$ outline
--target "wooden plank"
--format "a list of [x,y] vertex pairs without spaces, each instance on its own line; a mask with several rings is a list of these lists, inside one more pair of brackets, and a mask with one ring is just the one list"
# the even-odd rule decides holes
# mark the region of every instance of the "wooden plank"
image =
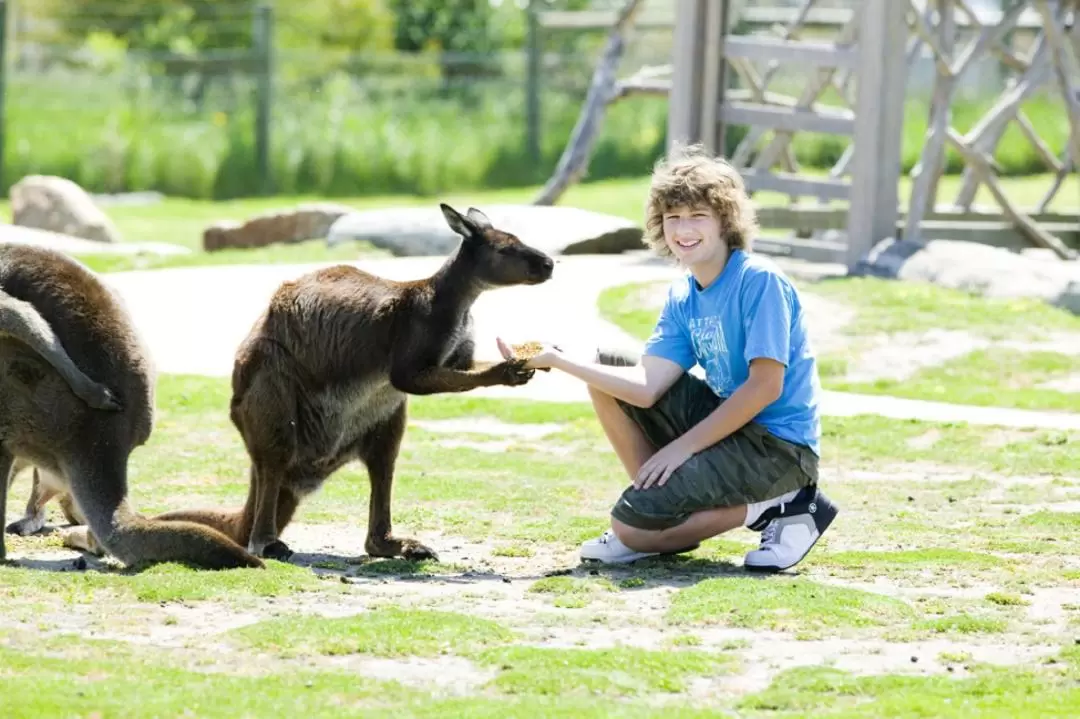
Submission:
[[[834,67],[819,68],[814,76],[805,83],[796,104],[797,107],[809,108],[814,104],[823,92],[831,86],[831,82],[838,69]],[[791,132],[777,131],[770,139],[758,154],[753,165],[758,169],[767,169],[772,167],[783,152],[785,152],[792,141],[793,137]],[[859,21],[863,14],[864,6],[860,6],[859,10],[854,13],[850,22],[840,30],[837,42],[847,44],[854,42],[857,32]],[[742,144],[750,146],[756,144],[761,133],[760,129],[755,128],[743,138]]]
[[846,208],[837,208],[814,206],[799,207],[795,206],[765,206],[757,208],[757,214],[759,225],[763,227],[815,230],[842,230],[846,228],[848,214]]
[[[923,222],[923,235],[926,240],[952,240],[971,241],[992,246],[1016,250],[1030,249],[1032,244],[1025,234],[1020,231],[1011,222],[1003,221],[961,222],[928,220]],[[1041,225],[1043,230],[1054,236],[1070,249],[1080,249],[1080,228],[1074,224]]]
[[[1029,57],[1029,66],[1016,83],[1001,94],[994,104],[966,134],[963,140],[977,150],[991,154],[1003,135],[1010,120],[1014,117],[1020,106],[1029,96],[1039,90],[1050,73],[1045,36],[1041,33],[1036,39]],[[961,207],[968,207],[974,199],[978,189],[977,173],[971,168],[965,168],[962,176],[961,187],[954,202]]]
[[[951,0],[938,0],[940,19],[938,25],[939,38],[935,41],[933,35],[919,32],[923,39],[931,48],[935,57],[936,74],[931,101],[931,114],[920,158],[912,173],[913,179],[909,205],[912,215],[906,226],[905,237],[914,242],[919,242],[920,224],[927,211],[936,205],[937,187],[941,172],[944,168],[945,148],[945,133],[950,124],[952,100],[959,72],[954,72],[951,61],[955,37],[954,13]],[[924,28],[923,17],[917,15],[915,28]],[[985,40],[988,34],[984,31],[979,40]],[[969,62],[973,55],[970,51],[967,56]],[[965,62],[958,71],[966,67]]]
[[991,166],[991,159],[983,153],[966,145],[963,139],[954,131],[950,129],[947,137],[957,151],[963,155],[968,164],[985,184],[1010,220],[1025,234],[1032,243],[1052,250],[1062,259],[1075,259],[1077,253],[1064,246],[1057,238],[1050,234],[1013,206],[1007,195],[1001,187]]
[[[767,80],[757,74],[753,63],[740,59],[734,59],[729,63],[746,82],[749,86],[749,90],[741,94],[750,94],[749,98],[742,97],[734,98],[731,90],[725,90],[725,99],[760,104],[779,104],[786,107],[791,107],[786,102],[776,103],[769,103],[767,94],[764,90]],[[784,171],[795,173],[799,171],[797,160],[792,149],[788,147],[782,159]],[[746,165],[746,158],[736,155],[730,159],[737,168]],[[721,124],[721,128],[726,128],[726,124]]]
[[700,95],[700,140],[711,154],[723,154],[724,150],[721,129],[718,125],[719,106],[724,100],[723,94],[726,84],[725,39],[726,15],[729,3],[725,0],[706,0],[703,21],[704,25],[701,58],[702,63]]
[[[1051,49],[1052,64],[1057,83],[1064,97],[1071,129],[1069,140],[1070,152],[1075,163],[1080,163],[1080,81],[1076,81],[1080,74],[1080,65],[1073,53],[1073,49],[1064,31],[1063,27],[1059,27],[1046,0],[1035,0],[1035,5],[1043,21],[1044,32]],[[1080,38],[1080,23],[1074,18],[1073,38]]]
[[[567,11],[550,10],[537,13],[540,26],[546,29],[574,31],[608,30],[614,25],[619,14],[617,10],[600,11],[595,10]],[[660,29],[671,28],[677,24],[679,7],[672,12],[660,13],[655,11],[643,13],[635,22],[635,27],[650,29]]]
[[[843,229],[846,225],[849,212],[847,207],[826,207],[804,204],[791,205],[767,205],[756,208],[759,221],[763,226],[794,227],[814,230]],[[999,209],[987,209],[980,211],[949,210],[943,209],[928,213],[925,219],[926,223],[972,224],[977,223],[1007,223],[1005,214]],[[1031,220],[1045,226],[1072,227],[1080,233],[1080,211],[1072,213],[1054,212],[1026,212]],[[903,222],[908,214],[901,207],[898,211],[898,224]]]
[[730,35],[725,38],[725,55],[730,58],[741,58],[763,62],[771,60],[823,67],[832,67],[853,69],[857,67],[858,59],[857,51],[853,46],[836,43],[817,42],[777,39],[761,36],[744,36]]
[[818,263],[840,263],[844,262],[846,246],[845,242],[759,235],[753,242],[754,252],[768,255],[784,257]]
[[853,268],[880,240],[896,237],[901,164],[901,145],[907,70],[904,63],[907,40],[906,5],[895,0],[864,0],[859,35],[860,63],[852,176],[848,230],[847,265]]
[[1016,116],[1016,121],[1019,128],[1025,137],[1032,145],[1040,157],[1052,172],[1059,172],[1063,166],[1061,162],[1056,158],[1050,148],[1039,135],[1023,111],[1019,110]]
[[783,173],[773,173],[760,169],[745,169],[740,172],[744,178],[747,188],[752,191],[774,191],[796,196],[809,196],[828,199],[843,200],[850,198],[851,184],[846,181],[837,179],[817,179]]
[[834,110],[830,112],[823,110],[816,111],[803,108],[786,108],[740,102],[724,102],[719,109],[719,120],[727,124],[760,126],[788,132],[805,131],[849,136],[854,134],[855,122],[854,114],[847,111]]

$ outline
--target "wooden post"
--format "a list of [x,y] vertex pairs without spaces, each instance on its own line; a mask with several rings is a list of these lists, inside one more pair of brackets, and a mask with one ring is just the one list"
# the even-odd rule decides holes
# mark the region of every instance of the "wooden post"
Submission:
[[700,139],[702,134],[700,125],[701,113],[702,54],[707,0],[676,0],[673,52],[672,83],[670,94],[667,143],[669,153],[676,144],[692,143]]
[[726,63],[724,55],[724,39],[726,34],[729,0],[706,0],[704,15],[701,58],[704,65],[701,69],[701,86],[700,90],[701,104],[700,134],[702,143],[710,153],[724,155],[724,129],[719,116],[719,108],[724,99],[724,92],[726,85]]
[[254,54],[257,66],[257,80],[255,126],[255,147],[256,161],[260,176],[259,190],[265,194],[271,193],[273,189],[270,155],[270,148],[273,66],[273,8],[267,4],[260,4],[256,9],[253,28]]
[[540,116],[540,84],[542,52],[539,21],[536,0],[530,0],[526,12],[527,29],[526,48],[526,143],[530,159],[535,163],[539,163],[541,159]]
[[852,269],[879,240],[895,237],[898,211],[904,97],[906,93],[907,68],[904,62],[907,36],[906,3],[895,0],[864,0],[858,43],[859,63],[850,206],[848,218],[846,264]]

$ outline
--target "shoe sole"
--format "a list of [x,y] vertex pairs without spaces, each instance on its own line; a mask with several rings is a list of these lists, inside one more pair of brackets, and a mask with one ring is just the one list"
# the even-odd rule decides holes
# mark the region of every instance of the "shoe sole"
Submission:
[[580,561],[587,562],[599,562],[607,564],[625,564],[644,559],[657,556],[674,556],[693,551],[700,547],[700,542],[680,549],[665,552],[655,553],[647,553],[643,556],[635,557],[631,559],[611,561],[599,558],[579,556]]
[[813,516],[821,518],[823,525],[818,531],[818,535],[807,548],[805,552],[794,561],[784,566],[776,565],[753,565],[744,563],[744,569],[751,572],[762,573],[777,573],[797,565],[809,554],[839,513],[839,508],[827,499],[823,501],[820,497],[816,500],[817,510]]

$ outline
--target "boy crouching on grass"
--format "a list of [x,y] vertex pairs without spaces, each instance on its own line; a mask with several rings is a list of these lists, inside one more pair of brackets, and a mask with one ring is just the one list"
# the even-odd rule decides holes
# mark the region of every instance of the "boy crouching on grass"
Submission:
[[[582,545],[581,558],[619,564],[649,556],[690,551],[702,541],[741,526],[761,532],[760,547],[746,554],[745,568],[775,572],[792,567],[806,556],[839,511],[817,487],[820,448],[819,377],[798,292],[774,263],[750,252],[757,221],[741,178],[731,165],[693,146],[656,165],[647,202],[645,240],[662,257],[674,257],[687,273],[671,285],[657,323],[640,359],[599,352],[595,362],[579,362],[548,346],[528,363],[535,368],[555,368],[586,382],[598,419],[632,481],[612,509],[611,529]],[[697,364],[704,370],[705,380],[687,373]],[[500,340],[500,350],[508,357],[511,350]]]

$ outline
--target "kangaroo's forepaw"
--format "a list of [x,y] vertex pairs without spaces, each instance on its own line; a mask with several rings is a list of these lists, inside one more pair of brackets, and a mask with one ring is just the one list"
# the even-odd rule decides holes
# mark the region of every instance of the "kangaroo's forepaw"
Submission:
[[100,410],[111,411],[118,411],[122,409],[122,405],[109,388],[99,383],[92,383],[78,390],[78,396],[92,408]]
[[517,386],[526,384],[535,374],[535,370],[530,368],[525,368],[525,360],[508,360],[501,365],[502,375],[501,380],[502,384],[509,386]]

